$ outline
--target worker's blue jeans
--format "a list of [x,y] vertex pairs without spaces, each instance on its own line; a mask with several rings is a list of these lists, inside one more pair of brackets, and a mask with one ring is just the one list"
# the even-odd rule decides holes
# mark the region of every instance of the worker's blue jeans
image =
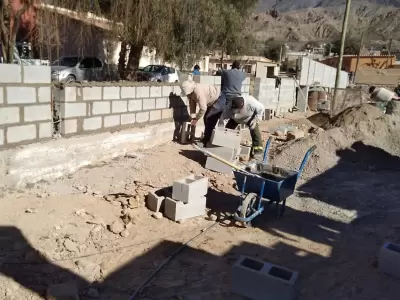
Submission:
[[205,127],[203,140],[202,141],[205,147],[209,141],[210,141],[212,133],[216,126],[226,106],[226,100],[227,102],[225,95],[221,93],[219,97],[216,102],[215,102],[207,108],[207,110],[204,116],[204,123]]

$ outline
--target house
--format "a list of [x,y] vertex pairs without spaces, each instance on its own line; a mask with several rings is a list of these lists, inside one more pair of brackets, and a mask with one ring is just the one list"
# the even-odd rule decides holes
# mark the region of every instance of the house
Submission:
[[[386,69],[391,67],[396,64],[396,56],[394,55],[388,56],[362,55],[359,57],[358,69],[366,68],[379,69]],[[344,55],[343,58],[342,69],[347,72],[355,72],[357,63],[357,55]],[[334,56],[336,57],[331,57],[321,61],[323,63],[330,66],[336,67],[338,62],[339,56]]]

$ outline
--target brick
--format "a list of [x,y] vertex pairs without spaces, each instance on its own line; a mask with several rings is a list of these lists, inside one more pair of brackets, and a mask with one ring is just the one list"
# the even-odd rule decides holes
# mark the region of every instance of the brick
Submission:
[[103,100],[113,100],[120,99],[120,87],[103,87]]
[[136,121],[137,123],[141,123],[148,122],[149,120],[149,112],[142,112],[140,113],[136,113]]
[[298,277],[298,273],[280,266],[278,266],[252,258],[244,256],[241,256],[232,268],[231,285],[231,290],[235,293],[250,299],[259,300],[291,300],[295,299],[295,285]]
[[0,64],[0,82],[3,83],[21,83],[22,81],[22,69],[21,65],[13,64]]
[[0,104],[3,104],[4,102],[4,91],[3,87],[0,87]]
[[4,138],[4,129],[0,129],[0,145],[4,145],[4,141],[5,143]]
[[162,119],[161,118],[161,110],[156,110],[154,111],[150,111],[150,121],[154,121]]
[[151,110],[155,109],[155,99],[143,99],[143,110]]
[[43,103],[50,103],[51,101],[51,90],[50,86],[48,87],[39,87],[38,90],[38,102]]
[[36,101],[36,89],[33,87],[6,87],[6,91],[7,97],[6,95],[7,103],[10,104],[24,104],[35,103]]
[[7,130],[7,142],[10,143],[16,143],[24,141],[32,140],[36,139],[36,125],[32,124],[28,125],[25,125],[12,127],[8,127]]
[[172,94],[170,93],[173,93],[173,86],[163,86],[162,89],[162,97],[168,97]]
[[162,112],[162,119],[172,119],[173,117],[173,110],[171,109],[166,108],[168,109],[163,109]]
[[174,221],[178,221],[196,217],[201,216],[205,214],[206,204],[206,196],[200,196],[189,203],[182,203],[184,202],[174,200],[168,197],[165,200],[165,204],[164,215],[168,218]]
[[379,255],[379,267],[380,271],[384,273],[392,276],[398,278],[400,278],[400,245],[389,242],[387,242],[381,247]]
[[173,93],[176,95],[180,96],[182,93],[182,91],[179,85],[175,86],[173,86]]
[[128,111],[127,105],[128,107],[128,101],[126,100],[122,100],[120,101],[112,101],[112,113],[123,113]]
[[47,120],[51,120],[52,116],[52,114],[50,104],[46,104],[44,105],[25,106],[24,109],[24,121],[27,122],[43,121]]
[[88,100],[102,100],[102,88],[100,87],[84,87],[82,90],[82,94],[83,100],[87,101]]
[[61,117],[64,118],[84,117],[88,115],[86,111],[87,107],[86,103],[73,103],[67,102],[65,103],[61,103],[60,105],[60,109]]
[[141,111],[142,109],[142,100],[129,100],[128,103],[128,111],[130,112]]
[[214,85],[221,85],[221,76],[214,76]]
[[67,102],[75,102],[77,99],[77,88],[73,86],[67,86],[61,91],[58,92],[62,95],[60,95],[60,101]]
[[96,101],[92,103],[92,115],[98,115],[109,114],[110,112],[110,101]]
[[141,87],[136,87],[136,98],[149,98],[150,96],[150,87],[148,86],[143,86]]
[[227,174],[231,175],[232,173],[232,168],[229,166],[219,161],[212,157],[207,157],[205,168],[213,171],[225,174]]
[[39,139],[50,138],[52,137],[53,131],[53,126],[52,122],[47,122],[45,123],[40,123],[39,126]]
[[156,109],[162,109],[167,108],[168,103],[168,99],[166,98],[156,98]]
[[136,97],[136,91],[135,87],[121,87],[121,99],[131,99]]
[[189,203],[194,199],[196,200],[198,197],[207,195],[208,189],[208,178],[201,176],[192,175],[176,181],[174,181],[172,191],[172,197],[174,200],[181,201],[185,203]]
[[149,192],[149,193],[146,198],[146,204],[148,209],[154,212],[159,212],[164,210],[164,203],[165,197],[161,196],[159,196],[154,192]]
[[60,131],[62,135],[66,135],[70,134],[75,133],[77,132],[78,128],[77,120],[75,119],[71,120],[62,120],[60,127]]
[[216,127],[213,131],[211,139],[211,143],[214,145],[219,146],[226,147],[234,149],[239,149],[242,137],[241,136],[241,132],[237,130],[225,129],[227,128],[221,127]]
[[153,98],[161,97],[162,95],[162,87],[160,86],[151,86],[150,89],[150,97],[155,97]]
[[94,117],[92,118],[88,118],[84,119],[83,124],[83,130],[86,131],[91,131],[101,129],[102,123],[102,118],[100,117]]
[[0,125],[6,124],[19,123],[20,121],[20,112],[19,107],[1,107],[0,110]]
[[33,66],[23,66],[23,82],[26,83],[51,83],[51,70],[50,66],[35,66],[31,65]]
[[121,125],[130,125],[134,124],[136,119],[136,115],[132,113],[133,114],[122,114],[121,117]]
[[115,115],[111,116],[105,116],[104,119],[104,127],[106,128],[120,126],[121,120],[120,115]]

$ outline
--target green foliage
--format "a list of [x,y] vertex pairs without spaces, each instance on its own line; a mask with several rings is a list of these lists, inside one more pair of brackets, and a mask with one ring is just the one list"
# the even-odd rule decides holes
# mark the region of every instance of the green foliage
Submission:
[[[354,38],[349,38],[345,40],[344,54],[347,55],[356,55],[358,54],[360,49],[360,44],[359,46],[360,41]],[[331,45],[331,52],[337,54],[341,53],[340,52],[340,47],[341,43],[340,40],[335,40]]]
[[281,49],[282,49],[282,58],[285,57],[287,48],[286,47],[285,42],[281,40],[269,39],[271,40],[266,41],[264,47],[264,56],[269,59],[276,61],[279,61]]

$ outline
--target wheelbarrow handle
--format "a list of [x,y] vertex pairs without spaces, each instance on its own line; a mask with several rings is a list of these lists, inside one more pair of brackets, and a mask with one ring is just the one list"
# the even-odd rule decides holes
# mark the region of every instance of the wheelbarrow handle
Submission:
[[267,163],[268,157],[268,152],[273,138],[271,137],[273,136],[270,136],[267,141],[265,147],[263,157],[263,163]]
[[316,145],[314,145],[307,151],[302,161],[298,171],[297,179],[299,179],[309,158],[309,157],[316,148],[317,148]]

